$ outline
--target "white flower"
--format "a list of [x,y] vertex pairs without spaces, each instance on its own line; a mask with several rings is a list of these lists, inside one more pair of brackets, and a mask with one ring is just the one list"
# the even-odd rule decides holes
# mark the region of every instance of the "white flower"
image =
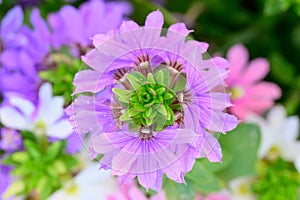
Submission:
[[3,125],[9,128],[19,130],[25,130],[30,131],[36,134],[46,134],[47,136],[52,137],[59,139],[64,139],[68,137],[73,131],[71,125],[67,119],[63,118],[64,114],[63,105],[64,99],[61,97],[52,97],[52,88],[50,83],[46,83],[41,86],[39,93],[39,100],[38,105],[34,105],[31,101],[12,95],[8,96],[9,103],[5,105],[0,108],[0,120]]
[[108,194],[114,193],[117,189],[117,185],[115,180],[111,176],[110,171],[103,170],[99,171],[99,163],[93,163],[88,166],[75,177],[74,180],[68,183],[60,190],[56,192],[47,199],[50,200],[101,200],[107,199]]
[[252,192],[251,189],[251,185],[253,181],[253,178],[251,177],[239,177],[229,182],[229,187],[231,191],[231,200],[255,200],[256,198]]
[[300,143],[297,139],[299,132],[299,118],[295,116],[289,117],[286,116],[286,112],[283,106],[276,106],[271,109],[265,119],[259,116],[254,115],[250,116],[247,120],[249,122],[255,123],[260,126],[261,134],[261,141],[258,152],[259,157],[262,158],[274,159],[280,156],[284,159],[288,161],[294,162],[296,168],[300,173]]

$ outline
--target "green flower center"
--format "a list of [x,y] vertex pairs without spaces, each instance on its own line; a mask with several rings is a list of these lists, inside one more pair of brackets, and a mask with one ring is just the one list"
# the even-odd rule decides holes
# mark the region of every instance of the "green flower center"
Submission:
[[175,120],[174,113],[182,111],[181,106],[177,100],[176,96],[177,92],[182,91],[185,87],[186,81],[185,76],[181,75],[176,77],[177,82],[172,80],[172,78],[169,71],[165,68],[154,70],[153,74],[148,72],[147,76],[137,71],[135,71],[128,73],[124,76],[130,85],[131,90],[128,89],[112,88],[115,95],[115,99],[124,107],[122,114],[119,118],[120,122],[128,123],[130,131],[138,131],[143,130],[143,133],[149,133],[153,131],[157,132],[162,130],[169,126],[173,125]]

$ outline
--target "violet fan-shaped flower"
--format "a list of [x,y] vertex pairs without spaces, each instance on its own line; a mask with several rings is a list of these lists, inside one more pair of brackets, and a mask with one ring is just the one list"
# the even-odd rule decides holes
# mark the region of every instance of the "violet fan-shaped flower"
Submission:
[[[33,28],[23,25],[23,12],[21,6],[16,6],[10,10],[1,21],[0,32],[0,50],[0,65],[2,66],[0,70],[0,91],[4,93],[15,92],[23,95],[23,97],[33,101],[37,101],[37,91],[40,80],[38,76],[38,72],[44,64],[44,60],[50,51],[50,33],[46,23],[41,17],[38,9],[33,9],[30,17],[30,21]],[[13,82],[16,84],[11,84]]]
[[90,37],[98,33],[105,33],[110,30],[116,28],[121,24],[123,17],[131,12],[131,7],[129,3],[125,2],[106,2],[102,0],[92,0],[84,3],[77,9],[69,5],[66,5],[60,9],[60,11],[53,13],[48,16],[48,20],[51,26],[53,31],[51,37],[51,42],[53,46],[56,50],[63,46],[69,47],[74,55],[78,56],[85,52],[90,47],[91,43]]
[[238,122],[237,118],[224,112],[227,107],[231,106],[229,95],[224,93],[227,61],[221,58],[203,59],[203,55],[209,46],[205,43],[185,39],[190,31],[181,23],[174,24],[167,30],[163,30],[163,16],[158,10],[149,14],[143,27],[132,21],[126,21],[121,24],[120,29],[111,31],[106,34],[98,34],[93,37],[94,48],[82,59],[91,69],[81,71],[75,76],[74,83],[76,87],[74,94],[88,92],[95,96],[82,95],[77,98],[67,110],[71,122],[76,132],[81,134],[90,133],[89,149],[93,158],[98,154],[103,154],[99,166],[104,169],[111,169],[113,175],[119,176],[119,183],[125,183],[136,177],[141,185],[148,189],[161,190],[163,174],[176,182],[185,183],[184,177],[187,172],[191,170],[196,158],[206,157],[213,162],[221,162],[222,155],[220,146],[216,138],[209,132],[220,132],[224,133],[235,128]]

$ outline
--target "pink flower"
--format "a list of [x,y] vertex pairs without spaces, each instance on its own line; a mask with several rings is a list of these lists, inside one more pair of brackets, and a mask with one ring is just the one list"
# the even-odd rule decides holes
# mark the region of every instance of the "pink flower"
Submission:
[[[136,185],[133,181],[130,182],[125,184],[120,187],[119,191],[117,191],[113,194],[109,195],[107,198],[107,200],[148,200],[148,199],[145,195]],[[166,198],[164,192],[165,191],[161,191],[156,194],[157,195],[152,196],[149,200],[166,200]]]
[[230,71],[229,75],[227,79],[227,83],[231,93],[232,102],[234,106],[230,108],[230,111],[237,116],[242,120],[243,120],[251,113],[261,114],[269,108],[274,104],[274,100],[278,99],[281,95],[281,90],[276,84],[268,82],[260,81],[266,76],[269,71],[269,64],[267,60],[263,58],[257,58],[248,63],[248,51],[243,45],[237,44],[230,48],[227,53],[227,57],[231,64]]

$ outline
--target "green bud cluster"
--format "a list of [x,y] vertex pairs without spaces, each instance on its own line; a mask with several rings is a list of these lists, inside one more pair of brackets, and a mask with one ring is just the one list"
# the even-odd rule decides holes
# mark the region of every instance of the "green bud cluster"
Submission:
[[[170,80],[170,75],[167,69],[163,68],[153,73],[148,73],[146,78],[142,73],[136,71],[126,74],[126,78],[130,84],[133,90],[128,90],[117,88],[113,88],[116,100],[122,105],[126,108],[120,117],[119,120],[123,122],[129,123],[129,128],[133,131],[137,131],[144,127],[150,127],[157,132],[162,130],[168,126],[173,125],[175,120],[174,115],[175,110],[181,110],[181,106],[176,103],[176,88],[169,88]],[[182,85],[179,87],[184,88]]]

